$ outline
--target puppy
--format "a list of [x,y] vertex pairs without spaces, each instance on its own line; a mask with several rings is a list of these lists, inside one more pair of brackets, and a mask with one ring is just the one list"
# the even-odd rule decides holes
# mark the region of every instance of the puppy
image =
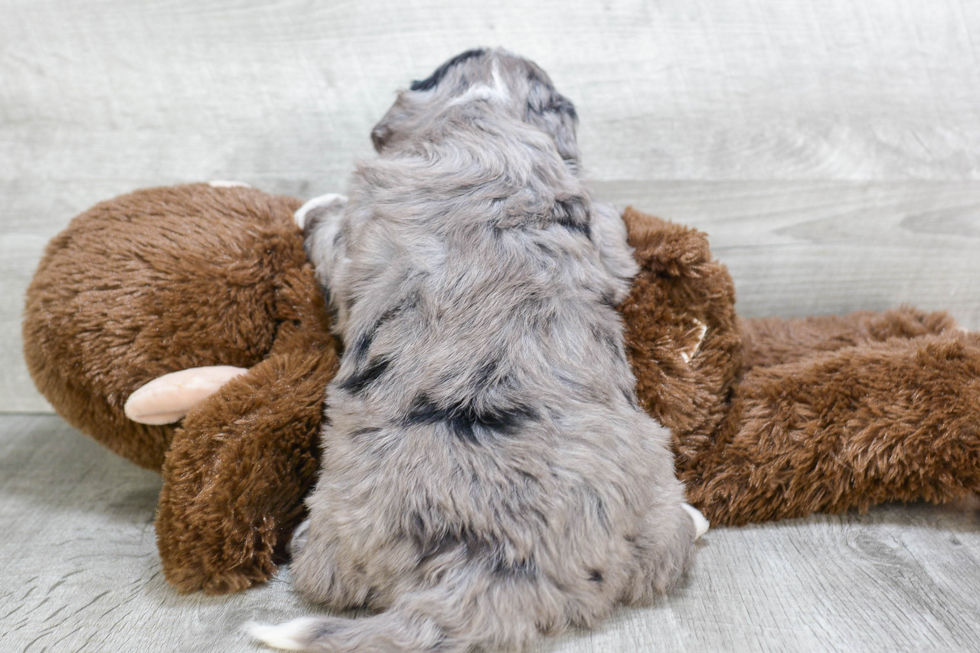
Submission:
[[359,164],[351,180],[349,201],[330,195],[301,209],[309,255],[336,312],[336,329],[347,345],[338,374],[328,388],[327,425],[322,433],[323,469],[308,503],[310,517],[294,544],[293,581],[302,594],[333,609],[366,606],[384,613],[360,619],[321,617],[253,628],[253,635],[280,649],[321,651],[413,651],[524,650],[541,634],[556,634],[571,626],[592,626],[618,603],[643,604],[672,584],[691,565],[696,529],[674,472],[667,431],[638,408],[616,306],[625,296],[636,269],[619,213],[595,201],[580,178],[575,109],[538,66],[500,49],[464,51],[403,93],[371,133],[379,157]]

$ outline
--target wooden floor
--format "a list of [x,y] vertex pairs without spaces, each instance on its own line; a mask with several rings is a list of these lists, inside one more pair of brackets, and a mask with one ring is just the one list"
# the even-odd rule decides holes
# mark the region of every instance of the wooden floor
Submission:
[[[595,633],[576,633],[545,643],[542,652],[613,653],[631,651],[980,651],[980,513],[966,507],[879,506],[865,516],[819,517],[737,529],[711,530],[703,539],[695,566],[684,583],[653,607],[620,610]],[[153,518],[160,478],[114,456],[54,416],[0,415],[0,650],[6,652],[88,652],[259,651],[241,631],[247,620],[277,622],[317,611],[291,592],[287,571],[266,586],[228,597],[181,596],[165,584],[155,548]]]

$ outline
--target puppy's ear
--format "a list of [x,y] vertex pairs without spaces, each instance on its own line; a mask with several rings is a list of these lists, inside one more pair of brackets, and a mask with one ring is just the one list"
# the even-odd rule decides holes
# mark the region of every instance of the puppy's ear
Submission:
[[577,164],[580,157],[577,144],[576,129],[578,118],[574,105],[565,97],[556,91],[548,78],[543,72],[532,68],[528,74],[529,87],[527,99],[525,120],[541,129],[553,137],[559,153],[566,162]]
[[416,80],[411,83],[410,91],[426,91],[431,90],[437,86],[450,70],[457,65],[470,59],[482,56],[486,53],[486,48],[475,48],[463,52],[451,58],[439,66],[429,77],[424,80]]

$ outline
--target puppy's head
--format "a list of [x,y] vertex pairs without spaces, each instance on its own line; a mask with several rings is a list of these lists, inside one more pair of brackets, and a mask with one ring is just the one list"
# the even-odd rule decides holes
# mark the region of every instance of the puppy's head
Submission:
[[532,61],[499,49],[472,49],[456,55],[441,65],[426,79],[414,81],[408,89],[400,92],[394,104],[372,131],[372,139],[375,149],[380,153],[424,127],[426,123],[450,108],[471,102],[490,103],[496,111],[532,125],[551,136],[559,153],[566,161],[577,163],[579,156],[576,138],[577,115],[573,104],[556,90],[548,75]]

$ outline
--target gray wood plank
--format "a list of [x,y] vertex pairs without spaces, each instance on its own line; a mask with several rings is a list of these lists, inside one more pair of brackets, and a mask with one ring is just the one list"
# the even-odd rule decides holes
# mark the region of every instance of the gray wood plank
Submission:
[[[701,544],[696,565],[683,584],[648,609],[620,609],[594,633],[578,632],[544,643],[539,650],[555,653],[610,653],[626,651],[729,651],[976,650],[980,647],[980,592],[980,522],[975,503],[972,507],[882,506],[863,516],[819,517],[750,527],[709,531]],[[156,552],[152,519],[161,480],[104,450],[54,416],[0,416],[0,569],[0,649],[13,652],[68,651],[260,651],[240,631],[246,620],[278,622],[317,611],[291,592],[287,569],[266,586],[228,597],[176,594],[163,580]]]
[[967,0],[877,0],[858,4],[792,0],[594,3],[584,0],[493,6],[478,1],[409,3],[387,2],[369,13],[358,3],[267,3],[239,1],[204,7],[188,0],[159,0],[141,3],[4,0],[0,101],[4,147],[0,176],[41,172],[51,180],[127,176],[151,170],[157,178],[208,177],[216,172],[341,181],[352,150],[366,151],[368,129],[390,102],[393,89],[423,75],[450,54],[479,43],[502,44],[538,59],[581,109],[583,142],[590,161],[609,178],[750,179],[883,179],[906,178],[980,178],[980,73],[973,35],[980,26],[980,7]]
[[736,285],[739,312],[748,316],[778,315],[787,317],[846,312],[866,309],[881,310],[905,303],[929,310],[948,310],[965,328],[980,329],[980,185],[974,182],[945,182],[911,180],[896,182],[793,181],[655,182],[597,182],[598,192],[624,206],[628,204],[708,232],[714,255],[728,266]]

